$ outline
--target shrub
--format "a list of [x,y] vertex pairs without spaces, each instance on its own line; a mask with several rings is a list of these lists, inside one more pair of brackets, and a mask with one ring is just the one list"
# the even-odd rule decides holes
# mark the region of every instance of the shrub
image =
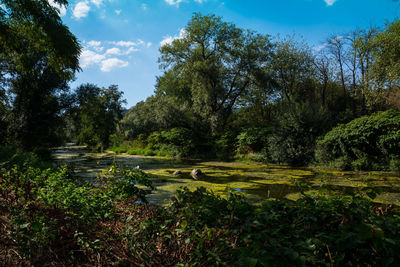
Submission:
[[269,133],[271,132],[270,129],[266,128],[260,128],[255,127],[251,128],[248,128],[243,130],[237,137],[236,147],[236,152],[240,154],[245,154],[249,153],[258,152],[260,151],[267,146],[267,142]]
[[388,110],[389,111],[375,113],[369,116],[363,116],[348,123],[339,125],[326,134],[318,143],[318,148],[316,152],[316,158],[321,162],[327,164],[341,158],[346,158],[355,169],[370,169],[389,168],[390,163],[392,158],[397,157],[400,150],[400,111]]
[[135,229],[140,229],[133,233],[127,233],[130,249],[144,261],[155,261],[170,266],[180,265],[199,266],[217,265],[226,266],[327,266],[331,265],[348,266],[390,265],[400,260],[398,252],[400,241],[398,233],[400,225],[400,218],[396,212],[382,209],[378,213],[369,200],[359,195],[348,197],[334,196],[326,197],[305,195],[296,202],[288,202],[271,200],[259,205],[251,205],[241,196],[230,193],[227,199],[200,188],[192,192],[185,188],[178,191],[170,206],[155,213],[153,217],[144,222],[139,222]]
[[92,256],[97,257],[101,250],[105,254],[108,250],[101,245],[107,240],[101,240],[100,225],[114,219],[118,214],[116,206],[117,201],[131,198],[145,200],[146,191],[136,186],[140,184],[152,188],[152,183],[144,173],[138,170],[129,170],[113,166],[102,175],[101,186],[96,187],[92,184],[84,184],[78,179],[71,178],[71,172],[66,167],[58,170],[28,168],[23,170],[16,166],[10,169],[0,168],[0,206],[1,218],[7,218],[2,227],[6,227],[7,236],[1,236],[0,241],[7,240],[22,257],[31,263],[26,265],[42,265],[43,263],[55,265],[61,261],[65,265],[75,266],[82,259],[87,262]]
[[276,128],[268,140],[268,154],[273,162],[284,163],[294,165],[304,165],[312,161],[314,157],[314,153],[316,138],[322,134],[325,130],[326,120],[325,111],[320,108],[315,108],[309,104],[305,103],[300,104],[291,104],[285,105],[281,108],[280,113],[276,118],[277,122]]

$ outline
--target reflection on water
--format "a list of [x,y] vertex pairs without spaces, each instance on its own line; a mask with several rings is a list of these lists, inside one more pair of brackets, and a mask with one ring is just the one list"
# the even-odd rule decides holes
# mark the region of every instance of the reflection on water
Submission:
[[[159,204],[166,203],[179,187],[185,186],[191,189],[202,186],[219,194],[226,194],[230,190],[241,193],[253,201],[258,201],[270,198],[282,198],[295,199],[300,196],[298,182],[306,185],[307,192],[314,192],[323,189],[328,189],[340,192],[345,190],[355,190],[372,185],[383,189],[383,193],[378,196],[377,202],[400,204],[400,175],[386,172],[349,172],[318,170],[307,168],[294,168],[278,165],[252,164],[225,162],[212,162],[180,160],[164,158],[126,155],[118,155],[111,153],[91,153],[83,147],[69,145],[68,147],[58,148],[53,151],[54,158],[61,163],[72,164],[79,176],[89,179],[93,179],[103,170],[114,163],[131,168],[138,166],[150,175],[157,189],[148,196],[150,202]],[[191,177],[190,173],[193,168],[201,170],[203,174],[197,181]],[[183,173],[178,176],[172,175],[177,169]]]

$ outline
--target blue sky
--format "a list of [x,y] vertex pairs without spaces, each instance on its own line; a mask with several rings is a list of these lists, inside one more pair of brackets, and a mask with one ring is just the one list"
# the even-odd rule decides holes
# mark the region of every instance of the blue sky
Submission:
[[205,14],[212,13],[222,17],[224,21],[231,22],[242,28],[251,29],[264,34],[285,36],[295,34],[302,37],[311,47],[319,47],[326,38],[334,34],[339,35],[356,28],[366,28],[372,25],[381,26],[388,21],[392,21],[400,15],[400,2],[388,0],[205,0],[70,0],[68,8],[61,8],[60,12],[64,22],[79,39],[83,49],[80,59],[82,71],[76,75],[76,80],[70,84],[73,89],[83,83],[93,83],[105,88],[112,84],[117,84],[128,102],[127,107],[133,106],[138,102],[144,100],[153,93],[156,76],[162,74],[157,62],[159,55],[158,49],[162,43],[168,42],[178,37],[194,12]]

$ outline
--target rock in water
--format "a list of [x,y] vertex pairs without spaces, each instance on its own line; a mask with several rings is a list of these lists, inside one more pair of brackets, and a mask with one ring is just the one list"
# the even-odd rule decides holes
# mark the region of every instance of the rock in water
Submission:
[[174,176],[178,176],[183,174],[182,173],[180,170],[176,170],[173,174]]
[[201,170],[197,169],[193,169],[191,172],[191,174],[192,178],[197,180],[199,176],[203,175],[202,174]]

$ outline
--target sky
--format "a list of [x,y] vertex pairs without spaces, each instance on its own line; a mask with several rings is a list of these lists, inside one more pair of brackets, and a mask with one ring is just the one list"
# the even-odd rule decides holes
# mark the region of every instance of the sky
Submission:
[[[60,16],[73,34],[79,39],[82,49],[80,60],[81,71],[76,75],[76,79],[70,85],[73,89],[84,83],[91,83],[103,88],[115,84],[124,92],[128,108],[145,99],[153,94],[157,76],[163,75],[158,63],[160,46],[178,38],[194,13],[213,14],[223,17],[223,21],[230,22],[243,29],[250,29],[262,34],[268,34],[272,37],[293,35],[304,40],[314,49],[318,49],[330,35],[342,35],[357,28],[361,29],[373,26],[381,26],[398,18],[400,11],[400,1],[386,0],[69,0],[69,7],[59,7]],[[54,6],[53,0],[48,0]]]

